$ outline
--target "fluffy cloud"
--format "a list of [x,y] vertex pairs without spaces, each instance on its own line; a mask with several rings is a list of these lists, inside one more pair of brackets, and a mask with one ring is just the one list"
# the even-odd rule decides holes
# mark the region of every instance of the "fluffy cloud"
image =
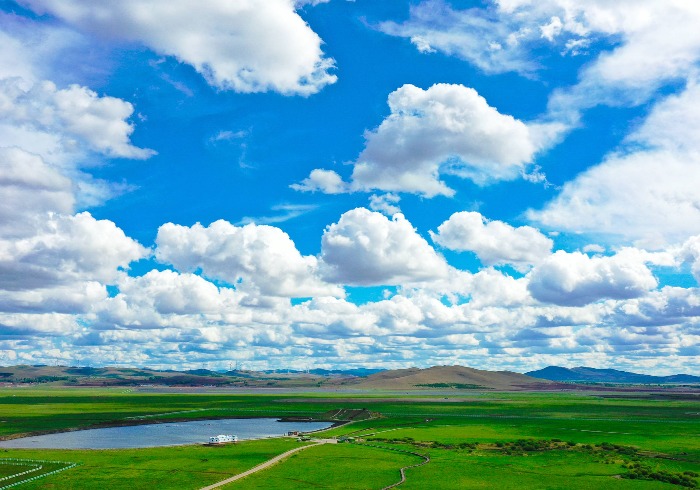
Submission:
[[692,272],[697,282],[700,284],[700,235],[689,238],[683,245],[678,253],[682,261],[690,263]]
[[168,270],[162,271],[152,270],[142,276],[136,277],[122,276],[117,284],[119,293],[93,306],[92,322],[98,330],[132,328],[136,330],[175,327],[182,329],[204,329],[230,322],[244,325],[252,321],[252,314],[240,305],[244,296],[230,288],[218,287],[200,276],[187,273],[181,274]]
[[299,183],[290,185],[291,189],[304,192],[314,192],[319,191],[326,194],[338,194],[348,192],[348,186],[336,172],[331,170],[315,169],[311,171],[310,175]]
[[[45,163],[42,158],[15,147],[9,148],[0,147],[0,237],[15,237],[33,233],[35,216],[54,211],[65,213],[72,212],[74,203],[73,182]],[[16,205],[21,202],[21,206]]]
[[209,1],[193,9],[190,3],[182,1],[156,0],[145,6],[137,0],[104,3],[99,5],[83,0],[25,0],[21,2],[38,13],[50,13],[81,30],[100,37],[140,42],[159,53],[172,56],[192,66],[217,88],[242,92],[257,92],[273,90],[286,94],[311,94],[337,79],[327,71],[333,67],[333,61],[323,55],[321,48],[322,41],[295,11],[295,4],[290,0],[241,0],[234,2],[223,0]]
[[388,101],[391,113],[376,129],[366,134],[366,146],[355,164],[352,177],[354,188],[414,192],[430,197],[440,194],[451,195],[455,192],[439,179],[442,172],[470,179],[482,185],[490,181],[515,178],[543,144],[541,132],[508,115],[501,114],[473,89],[461,85],[437,84],[426,90],[410,85],[405,85],[389,95]]
[[270,226],[249,224],[242,227],[238,227],[220,219],[207,227],[197,224],[191,227],[181,226],[169,223],[163,225],[158,229],[156,256],[162,262],[169,263],[182,271],[192,271],[201,270],[205,276],[225,281],[245,290],[251,288],[266,296],[299,297],[322,295],[344,296],[342,288],[325,282],[319,278],[317,258],[310,256],[302,256],[288,235],[278,228]]
[[485,265],[512,264],[521,269],[538,262],[550,253],[553,242],[536,229],[529,226],[515,227],[500,221],[489,221],[477,212],[459,212],[454,214],[446,221],[439,226],[437,233],[430,232],[432,238],[435,243],[452,250],[474,252]]
[[[28,335],[39,335],[43,337],[63,336],[79,330],[79,328],[74,315],[55,313],[37,314],[15,313],[0,314],[0,338],[14,337],[21,338]],[[16,354],[11,359],[15,360],[18,358]],[[18,349],[21,357],[22,352]]]
[[357,208],[343,214],[338,222],[327,227],[322,238],[322,251],[321,256],[326,269],[325,273],[329,280],[353,285],[392,285],[434,280],[446,277],[450,268],[442,257],[419,235],[402,214],[396,214],[391,220],[379,213],[362,208]]
[[[524,278],[516,279],[491,268],[480,271],[472,276],[468,282],[467,291],[470,298],[468,305],[472,311],[487,307],[509,308],[526,306],[532,302],[532,298],[528,290],[528,281]],[[488,315],[493,314],[485,309],[484,314]]]
[[191,274],[180,274],[167,270],[163,271],[153,270],[140,277],[127,277],[122,279],[119,284],[119,295],[115,296],[116,300],[125,300],[133,302],[147,302],[153,309],[162,314],[203,314],[220,312],[224,303],[231,300],[232,290],[224,288],[219,289],[213,284],[198,276]]
[[484,7],[455,10],[443,0],[426,0],[412,7],[409,19],[403,23],[385,22],[378,27],[386,34],[408,38],[421,51],[427,53],[438,51],[465,59],[487,73],[515,71],[528,76],[539,69],[533,52],[541,53],[543,48],[554,49],[563,55],[576,55],[587,51],[588,46],[595,42],[598,55],[580,69],[578,82],[570,86],[556,88],[550,96],[547,120],[561,122],[560,132],[564,127],[573,128],[580,124],[582,111],[600,104],[616,106],[642,104],[664,86],[678,80],[688,80],[696,76],[697,64],[700,59],[700,37],[697,26],[700,21],[700,8],[693,2],[678,0],[663,2],[656,0],[625,0],[614,2],[602,0],[544,0],[536,2],[529,0],[493,0]]
[[67,304],[79,311],[89,305],[91,300],[100,299],[105,295],[104,284],[114,283],[128,267],[130,263],[147,255],[147,250],[126,235],[111,221],[94,219],[89,213],[84,212],[74,216],[48,215],[36,223],[34,234],[20,238],[0,239],[0,289],[2,301],[0,311],[11,311],[18,308],[45,308],[49,311],[63,311]]
[[533,269],[529,276],[530,282],[528,287],[533,296],[540,301],[569,306],[580,306],[606,298],[625,299],[638,297],[657,286],[657,281],[638,253],[631,249],[609,257],[590,257],[579,252],[568,253],[560,250],[556,252]]
[[381,212],[389,216],[392,216],[397,213],[400,213],[401,211],[398,205],[400,201],[400,196],[392,193],[385,193],[387,194],[375,195],[370,195],[370,202],[369,206],[371,210]]
[[[145,159],[156,153],[152,150],[137,147],[129,141],[135,127],[129,121],[135,112],[132,104],[119,98],[99,95],[86,87],[75,85],[60,89],[50,81],[41,81],[41,76],[49,64],[47,56],[57,56],[63,45],[70,45],[70,35],[52,28],[34,26],[37,32],[28,33],[27,25],[16,26],[9,20],[9,33],[1,33],[7,44],[7,50],[2,50],[8,58],[24,60],[24,64],[10,63],[0,75],[0,148],[4,148],[0,160],[11,179],[3,179],[0,183],[0,192],[9,198],[2,203],[22,202],[27,204],[17,211],[12,225],[25,230],[32,219],[24,219],[35,212],[71,213],[74,206],[95,206],[128,189],[128,184],[114,184],[94,178],[80,169],[87,164],[94,165],[102,156],[138,159]],[[9,233],[8,220],[0,228]],[[28,181],[25,177],[30,173],[35,175]],[[0,20],[7,22],[6,18],[0,16]]]
[[84,87],[74,85],[66,89],[59,89],[51,82],[45,81],[32,86],[29,90],[23,90],[21,80],[16,79],[0,80],[0,121],[16,126],[29,126],[32,130],[59,135],[63,148],[70,149],[77,146],[76,138],[85,144],[88,149],[113,157],[144,159],[155,154],[152,150],[137,148],[130,143],[129,139],[134,127],[126,121],[133,113],[134,108],[130,103],[114,97],[100,97],[94,92]]
[[530,211],[527,217],[546,226],[561,230],[616,235],[635,240],[644,245],[656,247],[683,240],[700,232],[700,202],[695,183],[700,181],[700,146],[697,142],[700,134],[700,86],[692,82],[681,94],[670,96],[655,106],[640,128],[628,136],[625,148],[608,156],[602,163],[585,171],[564,185],[560,194],[540,211]]
[[[480,185],[499,180],[509,180],[518,177],[537,151],[550,144],[559,130],[557,125],[539,124],[528,125],[508,115],[501,114],[473,89],[460,85],[436,84],[426,90],[407,84],[391,93],[387,99],[391,113],[376,129],[366,133],[366,146],[355,163],[350,187],[354,190],[381,190],[416,193],[429,197],[440,195],[452,196],[455,192],[440,179],[441,175],[448,174],[471,180]],[[345,186],[335,172],[316,169],[310,177],[294,187],[299,190],[316,190],[337,192]]]
[[667,286],[642,297],[623,302],[617,305],[605,315],[602,321],[604,324],[629,327],[648,327],[681,325],[685,323],[697,323],[700,316],[700,291],[696,288],[683,288]]
[[[674,80],[690,78],[695,72],[695,65],[700,58],[700,35],[696,28],[700,18],[700,9],[694,3],[675,0],[669,2],[624,0],[619,2],[550,0],[536,5],[524,0],[509,1],[507,3],[507,12],[515,16],[530,15],[540,18],[548,14],[561,16],[563,23],[562,33],[587,38],[598,36],[607,37],[612,49],[601,54],[594,62],[587,65],[581,72],[579,83],[573,87],[556,93],[550,101],[550,109],[554,112],[572,112],[601,103],[616,105],[621,103],[636,104],[644,101],[665,83]],[[567,36],[558,36],[558,41]]]
[[87,211],[73,216],[49,215],[35,235],[15,240],[0,240],[0,256],[3,264],[2,287],[6,289],[23,289],[52,284],[74,279],[93,280],[108,283],[118,277],[118,269],[128,267],[129,263],[147,255],[146,249],[129,237],[111,221],[94,219]]

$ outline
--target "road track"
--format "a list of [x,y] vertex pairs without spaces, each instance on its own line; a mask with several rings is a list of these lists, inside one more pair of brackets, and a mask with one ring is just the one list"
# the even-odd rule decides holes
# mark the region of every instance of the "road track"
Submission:
[[327,443],[327,441],[323,440],[312,444],[298,447],[285,452],[250,469],[244,472],[200,489],[201,490],[210,490],[215,489],[233,482],[265,469],[288,457],[294,453],[313,447]]

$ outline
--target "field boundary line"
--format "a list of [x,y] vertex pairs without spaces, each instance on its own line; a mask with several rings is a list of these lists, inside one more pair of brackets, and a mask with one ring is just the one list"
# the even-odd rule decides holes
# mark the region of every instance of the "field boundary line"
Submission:
[[255,466],[248,470],[216,483],[202,488],[199,490],[212,490],[222,486],[246,477],[252,474],[265,469],[279,462],[294,453],[313,447],[327,443],[324,441],[320,441],[313,444],[303,446],[291,449],[268,460]]

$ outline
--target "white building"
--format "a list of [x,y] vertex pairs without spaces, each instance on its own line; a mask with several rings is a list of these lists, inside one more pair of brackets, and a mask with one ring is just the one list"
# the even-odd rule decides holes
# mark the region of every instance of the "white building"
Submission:
[[209,442],[211,444],[220,444],[224,443],[237,442],[239,438],[235,435],[216,435],[218,436],[210,437]]

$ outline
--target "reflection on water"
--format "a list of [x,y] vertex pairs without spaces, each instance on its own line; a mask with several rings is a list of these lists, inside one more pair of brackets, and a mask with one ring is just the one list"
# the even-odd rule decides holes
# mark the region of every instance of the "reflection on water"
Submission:
[[84,430],[29,437],[0,442],[0,448],[82,449],[107,449],[153,447],[199,443],[208,441],[210,437],[222,434],[233,434],[238,436],[239,440],[254,439],[283,435],[290,431],[311,431],[323,429],[332,426],[330,422],[282,422],[274,418],[254,418],[252,419],[233,419],[211,420],[156,424]]

